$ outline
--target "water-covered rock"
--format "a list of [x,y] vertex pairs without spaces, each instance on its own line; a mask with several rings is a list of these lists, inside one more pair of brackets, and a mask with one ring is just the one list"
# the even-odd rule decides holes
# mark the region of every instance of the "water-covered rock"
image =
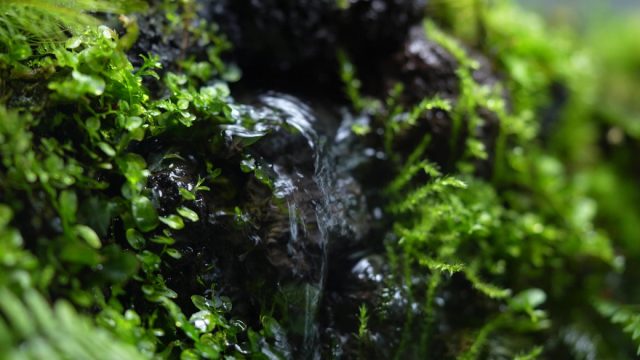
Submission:
[[[317,353],[319,337],[317,314],[325,286],[327,269],[331,262],[329,249],[355,247],[366,236],[369,229],[368,210],[360,185],[348,172],[337,172],[336,164],[348,154],[336,152],[335,139],[340,121],[332,116],[338,113],[330,109],[317,113],[302,101],[288,95],[270,93],[257,96],[248,96],[243,103],[233,105],[232,115],[237,119],[237,123],[220,125],[216,133],[205,135],[193,132],[193,143],[175,142],[170,138],[160,139],[144,146],[151,172],[148,182],[154,204],[161,216],[167,216],[186,206],[195,212],[202,221],[186,224],[184,229],[171,235],[177,240],[176,247],[183,253],[166,276],[171,288],[182,294],[208,292],[215,283],[216,293],[229,297],[239,317],[256,321],[266,305],[271,304],[288,329],[292,352],[309,356]],[[203,179],[210,191],[195,191]],[[212,142],[224,147],[226,151],[211,151]],[[216,177],[211,177],[211,167],[222,169]],[[193,199],[184,199],[184,190],[194,194]],[[219,139],[206,141],[207,136]]]
[[[387,261],[383,239],[389,233],[392,219],[385,213],[386,200],[381,193],[394,175],[394,162],[384,150],[384,114],[392,110],[382,107],[377,117],[368,113],[352,114],[344,104],[336,55],[337,47],[349,54],[358,71],[363,93],[383,102],[397,82],[405,86],[397,101],[404,115],[423,99],[438,96],[454,103],[462,96],[457,59],[440,44],[428,37],[419,22],[426,4],[420,0],[352,0],[341,8],[335,0],[307,1],[223,1],[198,1],[200,15],[216,22],[235,46],[231,56],[243,68],[243,78],[234,91],[231,115],[236,121],[211,128],[199,125],[178,137],[167,136],[143,147],[152,172],[148,184],[155,206],[164,217],[187,205],[204,221],[186,224],[185,229],[173,234],[184,257],[176,260],[166,277],[171,288],[182,294],[214,292],[230,299],[236,316],[256,327],[265,310],[279,320],[287,331],[286,350],[298,358],[373,356],[388,357],[406,339],[402,332],[420,328],[406,323],[407,318],[420,318],[419,297],[412,298]],[[392,153],[402,161],[428,133],[431,138],[426,157],[440,165],[444,171],[452,170],[465,148],[464,139],[469,135],[464,125],[457,143],[452,142],[453,112],[435,109],[423,113],[415,127],[396,135]],[[480,173],[491,174],[491,155],[499,127],[494,113],[480,107],[476,112],[485,121],[475,134],[488,150],[490,158],[475,165]],[[487,60],[469,51],[480,66],[471,75],[479,85],[491,85],[496,79]],[[371,314],[366,337],[359,336],[357,314],[363,304]],[[160,30],[150,18],[140,23],[149,30],[139,45],[154,48],[152,35]],[[196,192],[194,198],[186,201],[179,189],[194,190],[202,179],[211,190]],[[262,92],[261,88],[291,90],[308,101],[275,91]],[[372,130],[363,136],[354,134],[353,125],[364,125]],[[175,64],[178,54],[166,52],[166,62]]]

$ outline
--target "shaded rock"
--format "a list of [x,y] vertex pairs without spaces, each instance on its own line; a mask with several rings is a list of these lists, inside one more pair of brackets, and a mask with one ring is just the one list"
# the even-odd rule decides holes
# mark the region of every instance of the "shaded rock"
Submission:
[[[337,49],[341,48],[358,59],[358,66],[370,68],[369,63],[379,61],[403,43],[410,26],[421,20],[425,4],[425,0],[365,0],[349,1],[346,9],[340,9],[336,0],[305,0],[291,1],[275,0],[259,1],[243,0],[235,1],[225,0],[209,6],[208,11],[213,21],[217,23],[235,46],[233,56],[245,73],[245,80],[251,83],[254,88],[281,89],[298,93],[320,93],[325,99],[340,88],[336,55]],[[322,92],[318,89],[331,89],[331,92]]]
[[139,35],[137,40],[128,52],[130,61],[134,66],[138,67],[143,64],[143,59],[138,55],[143,54],[152,54],[158,56],[163,69],[173,69],[180,57],[185,55],[185,46],[186,34],[182,29],[178,30],[172,30],[169,21],[165,15],[164,11],[157,7],[152,7],[148,13],[138,15],[136,19],[139,29]]
[[[177,141],[170,136],[142,146],[140,152],[145,153],[151,169],[148,186],[153,201],[161,216],[173,215],[179,207],[186,206],[197,213],[201,221],[191,223],[185,220],[185,229],[171,233],[183,257],[174,261],[165,276],[170,287],[180,294],[208,293],[215,284],[217,293],[228,296],[234,305],[234,315],[257,322],[264,307],[271,303],[288,329],[292,352],[309,357],[316,351],[319,339],[316,316],[325,285],[327,266],[327,249],[333,244],[355,244],[362,240],[369,229],[366,202],[358,183],[348,172],[336,173],[337,158],[345,154],[337,153],[332,145],[339,120],[330,118],[331,110],[324,111],[320,117],[307,105],[293,97],[275,93],[251,97],[245,104],[233,104],[233,114],[238,120],[236,124],[220,125],[217,134],[199,134],[196,129],[190,142]],[[185,200],[179,189],[193,190],[202,178],[211,191],[196,192],[194,200]],[[207,162],[222,170],[220,177],[211,178],[207,170]],[[226,151],[212,151],[212,143],[225,147]],[[189,306],[189,299],[180,299],[181,305]],[[203,140],[210,136],[218,140]]]
[[403,101],[410,104],[417,103],[426,97],[431,97],[437,95],[447,98],[456,98],[460,90],[459,80],[456,74],[456,70],[459,66],[457,60],[445,49],[441,45],[426,37],[425,30],[423,26],[415,26],[409,30],[409,36],[399,52],[397,52],[388,60],[389,64],[387,68],[385,82],[385,92],[390,91],[398,82],[404,86]]
[[[405,88],[398,101],[408,110],[426,98],[438,97],[449,100],[455,106],[461,95],[460,81],[457,71],[459,65],[455,57],[439,44],[427,37],[425,30],[422,26],[415,26],[409,31],[409,36],[401,49],[388,60],[383,71],[385,75],[381,90],[374,90],[379,93],[390,93],[396,84],[402,84]],[[466,147],[466,139],[470,136],[476,137],[484,146],[488,154],[488,159],[475,161],[476,170],[479,175],[490,176],[492,170],[493,156],[500,125],[496,114],[485,108],[478,107],[474,109],[482,120],[482,124],[477,129],[468,129],[469,114],[463,114],[457,133],[454,133],[454,114],[437,109],[427,111],[420,117],[417,127],[399,136],[396,149],[400,154],[407,154],[419,144],[427,133],[432,136],[427,151],[427,157],[438,164],[446,171],[452,171],[456,163],[464,154]],[[470,73],[479,86],[493,86],[497,81],[488,59],[469,49],[465,49],[469,55],[479,66]]]

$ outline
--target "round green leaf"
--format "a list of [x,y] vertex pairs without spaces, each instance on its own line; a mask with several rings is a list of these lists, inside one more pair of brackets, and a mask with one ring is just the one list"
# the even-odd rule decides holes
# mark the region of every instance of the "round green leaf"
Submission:
[[104,142],[99,142],[97,145],[107,156],[112,157],[116,155],[116,151],[114,150],[112,146]]
[[177,215],[173,214],[166,217],[162,217],[158,218],[164,223],[171,228],[175,230],[179,230],[183,228],[184,228],[184,223],[181,217]]
[[145,245],[146,241],[143,235],[141,234],[136,230],[132,228],[131,228],[126,231],[126,236],[127,240],[132,247],[133,248],[137,250],[138,250],[142,249]]
[[185,218],[193,222],[195,222],[199,220],[199,218],[198,214],[194,211],[186,207],[181,207],[177,209],[178,214],[184,218]]
[[195,327],[199,332],[203,333],[211,331],[215,327],[217,320],[215,316],[210,311],[206,310],[202,310],[195,313],[190,317],[190,321]]
[[102,245],[98,236],[93,229],[85,225],[79,224],[74,227],[74,229],[77,235],[81,238],[90,246],[95,249],[99,249]]
[[172,238],[168,236],[158,235],[160,236],[155,236],[152,238],[150,240],[155,243],[167,245],[171,245],[175,243],[175,240]]
[[144,196],[137,196],[132,199],[131,205],[133,217],[135,222],[139,229],[143,232],[148,232],[156,228],[158,224],[158,215],[150,199]]
[[175,259],[179,259],[182,258],[182,254],[178,250],[173,248],[170,248],[166,250],[166,253],[170,256]]

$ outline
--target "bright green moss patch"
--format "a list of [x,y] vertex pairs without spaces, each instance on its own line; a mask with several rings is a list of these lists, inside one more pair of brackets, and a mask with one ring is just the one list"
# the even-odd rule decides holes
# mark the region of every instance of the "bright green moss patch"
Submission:
[[[195,313],[186,315],[175,302],[176,293],[168,288],[160,272],[168,258],[180,258],[183,254],[171,247],[175,242],[172,232],[179,232],[186,222],[199,221],[197,213],[185,206],[166,216],[159,215],[145,187],[150,171],[146,160],[131,149],[131,145],[178,127],[191,127],[196,120],[213,124],[232,122],[227,103],[228,90],[224,83],[199,87],[196,78],[168,73],[165,78],[170,95],[153,100],[143,85],[144,78],[160,79],[154,71],[160,67],[155,56],[143,54],[144,66],[134,69],[124,52],[120,37],[111,29],[101,26],[80,31],[61,44],[53,44],[51,50],[42,50],[48,61],[32,60],[31,54],[17,58],[3,58],[2,66],[10,73],[4,80],[2,91],[5,98],[21,86],[17,81],[15,69],[25,66],[50,90],[44,104],[25,104],[42,107],[32,115],[20,108],[10,110],[3,104],[0,108],[0,144],[2,151],[0,233],[1,272],[0,337],[6,356],[52,356],[56,353],[65,358],[146,358],[179,354],[184,358],[216,358],[226,353],[239,355],[238,350],[229,348],[240,334],[252,344],[253,350],[259,353],[273,334],[253,332],[243,324],[225,317],[231,307],[218,298],[194,298]],[[125,243],[114,240],[110,223],[117,217],[126,233]],[[203,183],[192,189],[185,189],[184,198],[192,201],[196,192],[209,190]],[[153,311],[130,309],[132,295],[148,305],[140,305]],[[58,301],[52,310],[37,292],[48,297],[70,299]]]

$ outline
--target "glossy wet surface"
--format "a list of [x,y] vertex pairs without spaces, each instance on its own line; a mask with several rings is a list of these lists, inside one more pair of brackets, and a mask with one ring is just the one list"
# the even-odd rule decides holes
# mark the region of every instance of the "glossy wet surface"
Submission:
[[[217,21],[236,46],[229,59],[238,63],[244,71],[243,79],[232,87],[231,114],[235,122],[208,129],[191,129],[191,142],[168,136],[145,146],[149,162],[154,164],[149,182],[160,215],[172,213],[178,206],[189,205],[206,222],[189,224],[179,236],[184,259],[176,261],[172,274],[166,274],[169,284],[178,294],[210,293],[213,284],[216,294],[230,300],[233,315],[254,327],[265,310],[271,313],[288,333],[278,341],[279,351],[295,358],[391,356],[403,337],[407,317],[420,317],[420,306],[393,277],[383,242],[390,235],[392,219],[385,211],[386,201],[382,192],[394,175],[394,168],[383,147],[383,132],[356,135],[351,127],[358,124],[377,128],[383,120],[367,113],[354,114],[342,93],[335,50],[339,47],[347,51],[362,75],[363,92],[382,101],[398,82],[406,86],[399,103],[409,109],[425,97],[437,95],[455,101],[460,93],[456,59],[441,46],[428,38],[418,22],[424,10],[423,1],[351,1],[348,10],[337,9],[334,0],[291,3],[240,1],[224,1],[202,7],[203,15]],[[451,120],[445,112],[427,111],[416,130],[400,135],[392,147],[397,156],[406,156],[427,132],[434,137],[428,151],[431,158],[446,168],[458,154],[450,148]],[[358,337],[358,310],[363,305],[375,312],[385,309],[369,326],[370,335],[365,347]],[[199,193],[195,200],[185,202],[180,196],[179,188],[194,189],[199,179],[208,178],[213,184],[211,191]],[[494,81],[489,66],[479,59],[482,66],[473,76],[485,84]],[[495,124],[487,120],[487,135],[481,139],[490,149],[495,138]],[[211,167],[220,169],[219,176],[211,180]],[[189,299],[182,299],[182,305],[189,307]],[[446,299],[438,299],[439,306],[444,306]],[[167,53],[166,62],[176,61]]]

